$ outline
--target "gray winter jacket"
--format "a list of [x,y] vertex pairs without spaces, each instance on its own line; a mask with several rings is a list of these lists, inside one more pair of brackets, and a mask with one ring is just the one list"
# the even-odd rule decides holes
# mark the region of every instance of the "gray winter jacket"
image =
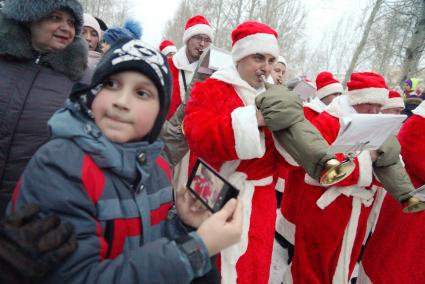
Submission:
[[172,190],[167,177],[168,170],[159,156],[163,145],[159,140],[151,144],[144,142],[129,143],[120,145],[112,143],[101,133],[92,120],[88,119],[78,111],[78,107],[68,101],[67,108],[57,112],[49,122],[52,132],[52,140],[40,148],[28,164],[14,193],[13,202],[9,205],[8,214],[28,203],[38,203],[45,214],[56,213],[62,220],[74,224],[78,246],[77,250],[46,278],[42,283],[189,283],[193,278],[202,276],[212,268],[206,247],[196,232],[189,233],[198,244],[200,265],[193,268],[188,257],[173,240],[187,233],[177,217],[172,206]]
[[47,121],[55,111],[62,107],[71,90],[74,83],[83,75],[87,62],[87,45],[84,40],[77,38],[72,44],[62,51],[41,56],[36,55],[31,48],[29,30],[17,22],[5,18],[0,11],[0,218],[3,214],[7,203],[10,199],[12,191],[23,170],[31,157],[42,144],[48,140],[48,134]]

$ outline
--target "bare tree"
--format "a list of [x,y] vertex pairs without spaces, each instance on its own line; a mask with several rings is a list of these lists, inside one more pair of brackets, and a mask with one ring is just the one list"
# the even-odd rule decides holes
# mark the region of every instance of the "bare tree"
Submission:
[[347,82],[348,81],[351,74],[356,66],[358,60],[365,46],[370,32],[373,24],[375,20],[376,16],[384,1],[385,0],[376,0],[376,1],[373,7],[371,14],[370,14],[365,26],[362,37],[353,55],[348,69],[345,76],[345,80],[343,81]]
[[85,12],[94,16],[100,18],[106,22],[110,26],[118,26],[122,25],[124,21],[128,18],[129,0],[80,0],[80,2],[83,6]]
[[425,0],[420,0],[422,1],[417,1],[420,6],[418,10],[417,18],[414,30],[410,40],[410,42],[406,50],[406,54],[404,60],[400,78],[402,82],[403,81],[408,78],[416,74],[418,70],[418,66],[424,50],[425,40]]

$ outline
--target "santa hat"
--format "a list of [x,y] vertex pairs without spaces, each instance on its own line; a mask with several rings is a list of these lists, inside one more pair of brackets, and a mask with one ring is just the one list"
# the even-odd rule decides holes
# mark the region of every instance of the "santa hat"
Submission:
[[208,21],[204,16],[200,15],[196,15],[189,19],[186,24],[185,29],[183,36],[183,42],[185,43],[192,37],[196,35],[204,34],[207,35],[213,42],[213,30]]
[[176,53],[177,51],[177,49],[173,42],[166,40],[165,40],[160,44],[159,48],[162,54],[166,56],[168,54],[171,52]]
[[403,108],[404,110],[405,106],[404,101],[400,94],[396,91],[394,90],[390,90],[389,92],[389,96],[386,102],[381,109],[381,110],[395,108]]
[[357,73],[352,73],[350,79],[351,80],[347,83],[348,91],[348,99],[351,105],[356,105],[366,103],[377,104],[384,105],[388,97],[389,90],[384,78],[380,75],[370,72],[359,72]]
[[287,67],[287,63],[286,59],[282,56],[279,56],[277,62],[275,63],[283,63],[281,64],[285,65],[286,69],[288,66]]
[[316,76],[317,96],[320,100],[321,99],[332,94],[339,93],[343,93],[343,88],[341,83],[336,79],[334,77],[332,73],[325,71],[320,73],[319,73],[317,77]]
[[99,23],[92,15],[85,13],[84,14],[84,24],[82,25],[93,28],[97,33],[99,38],[100,39],[101,39],[102,33],[102,31],[100,27]]
[[265,54],[269,54],[278,58],[279,56],[279,48],[277,40],[278,36],[277,32],[270,27],[264,24],[257,22],[253,21],[249,21],[239,25],[232,33],[232,53],[233,61],[237,62],[241,59],[249,55],[257,53]]

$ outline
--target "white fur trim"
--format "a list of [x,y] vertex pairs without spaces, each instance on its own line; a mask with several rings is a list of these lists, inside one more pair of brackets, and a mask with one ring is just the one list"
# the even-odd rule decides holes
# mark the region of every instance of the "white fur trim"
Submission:
[[213,30],[211,26],[204,24],[197,24],[185,30],[183,37],[183,42],[186,43],[192,37],[196,35],[200,35],[202,34],[207,35],[213,42],[214,37],[213,34]]
[[277,191],[283,193],[285,188],[285,179],[281,179],[283,178],[278,177],[275,188]]
[[292,272],[291,270],[292,262],[287,269],[283,277],[282,284],[293,284]]
[[321,113],[326,109],[327,105],[321,101],[318,97],[316,97],[311,101],[307,103],[304,103],[304,107],[309,108],[318,113]]
[[357,156],[359,171],[359,179],[357,185],[365,187],[370,185],[372,183],[373,173],[372,162],[369,151],[363,151]]
[[260,158],[264,156],[265,152],[265,142],[264,133],[260,132],[257,121],[256,114],[256,107],[251,105],[251,106],[240,107],[233,110],[231,114],[233,131],[234,131],[235,147],[238,158],[242,160],[248,160],[256,158]]
[[165,47],[161,52],[165,57],[168,53],[172,52],[177,53],[177,48],[174,46],[169,46]]
[[386,101],[385,105],[380,109],[383,110],[393,108],[405,108],[405,106],[403,98],[399,97],[395,98],[390,98]]
[[414,114],[422,117],[425,118],[425,101],[423,102],[416,107],[412,112]]
[[348,99],[350,104],[352,105],[356,105],[364,103],[375,103],[384,106],[388,98],[389,90],[384,88],[362,88],[364,89],[360,89],[349,91],[348,92]]
[[378,222],[379,217],[382,206],[387,192],[382,187],[378,187],[374,185],[373,187],[376,192],[374,200],[371,211],[368,218],[367,224],[367,228],[364,241],[363,240],[363,245],[365,245],[368,239],[369,234],[374,232],[375,229]]
[[327,112],[331,115],[337,118],[341,118],[349,115],[357,113],[353,107],[349,104],[349,100],[348,95],[344,94],[336,98],[326,107],[325,111]]
[[296,225],[287,220],[280,210],[278,210],[278,212],[276,220],[276,225],[275,229],[277,233],[278,233],[290,243],[293,245],[295,244],[295,237]]
[[238,260],[247,250],[249,240],[248,236],[250,225],[250,221],[252,209],[252,200],[256,186],[265,186],[271,184],[273,181],[273,177],[271,176],[258,180],[247,180],[247,174],[240,172],[234,172],[229,178],[229,182],[235,186],[235,187],[241,189],[238,197],[241,201],[243,205],[242,222],[242,231],[241,240],[236,244],[224,249],[221,253],[221,257],[222,263],[221,267],[222,281],[223,284],[231,284],[236,283],[237,277],[236,266]]
[[233,45],[232,50],[232,56],[235,63],[247,56],[253,54],[258,53],[265,54],[269,54],[277,58],[279,57],[279,48],[277,40],[275,36],[271,34],[261,33],[257,33],[243,38],[239,40]]
[[359,272],[356,284],[372,284],[372,282],[369,277],[366,273],[362,264],[362,262],[360,262],[359,268]]
[[329,95],[336,93],[343,93],[343,91],[344,91],[341,83],[332,83],[322,88],[317,91],[317,96],[320,100],[321,99]]
[[281,64],[285,65],[286,68],[288,68],[286,59],[282,56],[279,56],[277,62],[275,63],[283,63]]
[[274,135],[273,134],[273,139],[275,147],[279,153],[290,165],[295,166],[299,166],[298,164],[292,157],[280,144],[276,139]]
[[318,181],[314,179],[310,176],[307,174],[305,174],[304,182],[307,184],[315,186],[318,186],[323,187],[323,185],[321,185]]

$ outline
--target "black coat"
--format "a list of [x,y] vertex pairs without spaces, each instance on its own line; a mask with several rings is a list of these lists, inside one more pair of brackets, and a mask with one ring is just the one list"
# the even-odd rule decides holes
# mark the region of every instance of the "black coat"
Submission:
[[0,219],[3,215],[7,204],[10,199],[14,187],[29,160],[36,151],[49,138],[49,132],[47,126],[47,121],[58,108],[62,107],[71,90],[74,83],[82,77],[87,64],[87,45],[83,39],[77,38],[72,44],[62,51],[39,56],[35,54],[31,47],[30,40],[30,35],[27,28],[15,21],[7,19],[0,12]]

